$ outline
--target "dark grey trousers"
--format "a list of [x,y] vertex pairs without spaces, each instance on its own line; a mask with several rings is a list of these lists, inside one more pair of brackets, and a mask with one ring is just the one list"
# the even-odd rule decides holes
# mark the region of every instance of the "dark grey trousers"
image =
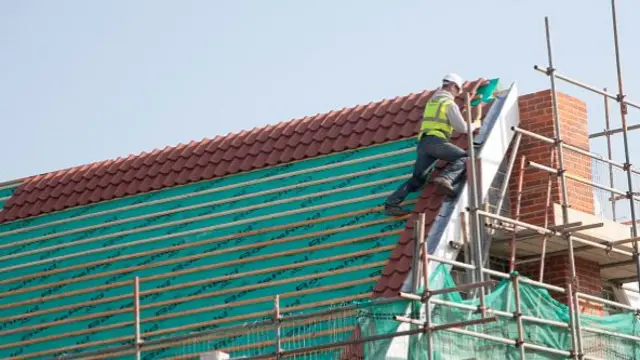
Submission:
[[445,140],[435,136],[424,136],[419,142],[417,146],[417,158],[414,167],[412,177],[404,183],[388,197],[387,204],[397,205],[404,201],[409,194],[418,190],[425,184],[427,177],[425,173],[433,163],[440,159],[451,163],[439,176],[448,180],[453,184],[460,180],[466,170],[465,163],[468,157],[467,152],[459,147]]

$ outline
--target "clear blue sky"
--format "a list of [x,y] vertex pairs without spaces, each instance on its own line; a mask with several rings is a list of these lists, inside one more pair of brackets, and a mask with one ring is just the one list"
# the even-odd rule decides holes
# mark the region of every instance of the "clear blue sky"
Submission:
[[[548,79],[531,68],[535,64],[546,64],[544,15],[551,17],[556,64],[560,72],[598,86],[616,87],[609,1],[381,1],[366,0],[278,1],[7,1],[0,1],[0,115],[2,132],[0,158],[0,181],[36,174],[226,133],[436,87],[443,73],[454,71],[469,79],[480,77],[501,77],[505,82],[518,81],[522,93],[549,88]],[[626,91],[630,98],[640,102],[640,54],[638,45],[640,2],[619,0],[618,7]],[[603,129],[601,99],[566,84],[558,89],[587,100],[592,130]],[[640,123],[640,111],[631,110],[630,123]]]

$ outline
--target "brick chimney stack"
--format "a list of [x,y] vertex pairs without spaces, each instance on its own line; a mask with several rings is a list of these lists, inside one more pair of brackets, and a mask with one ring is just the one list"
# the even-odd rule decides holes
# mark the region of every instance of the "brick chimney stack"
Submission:
[[[544,225],[546,215],[549,225],[555,225],[553,203],[561,204],[562,197],[559,177],[553,179],[551,189],[551,208],[546,208],[547,188],[549,172],[532,168],[525,168],[520,214],[520,220],[540,226]],[[550,89],[521,96],[519,102],[521,128],[549,138],[555,138],[552,96]],[[560,128],[564,142],[588,151],[589,145],[586,103],[580,100],[562,93],[557,93]],[[518,157],[509,184],[509,197],[513,217],[517,198],[517,189],[520,158],[523,154],[527,160],[555,168],[559,168],[557,154],[551,163],[551,156],[554,145],[523,135],[518,153]],[[576,268],[579,279],[579,291],[600,297],[601,284],[600,269],[597,262],[576,257]],[[565,288],[570,281],[570,272],[568,254],[551,254],[545,261],[544,282]],[[567,178],[568,203],[571,209],[594,215],[594,196],[592,187]],[[572,151],[564,150],[564,166],[567,173],[579,176],[588,180],[592,179],[590,158]],[[540,262],[520,265],[518,271],[538,281]],[[603,308],[596,304],[582,304],[581,311],[599,314]],[[557,299],[566,303],[566,297],[559,294],[551,294]]]
[[[549,138],[555,138],[551,90],[547,90],[519,97],[520,119],[520,127],[524,129]],[[580,100],[561,93],[557,93],[560,127],[564,142],[589,151],[588,125],[587,120],[586,104]],[[549,224],[553,225],[553,210],[545,211],[546,193],[546,186],[548,179],[548,173],[544,171],[530,168],[525,170],[521,208],[521,220],[538,225],[543,225],[545,213],[548,217]],[[524,135],[521,141],[519,155],[525,155],[528,160],[555,168],[559,168],[557,156],[551,162],[551,152],[556,146]],[[589,186],[567,178],[568,202],[572,209],[594,215],[594,202],[593,189]],[[564,154],[564,165],[566,172],[586,179],[591,180],[591,161],[589,157],[565,150]],[[515,205],[518,175],[518,169],[514,169],[510,183],[511,197],[511,203]],[[559,179],[552,184],[551,203],[562,203]]]

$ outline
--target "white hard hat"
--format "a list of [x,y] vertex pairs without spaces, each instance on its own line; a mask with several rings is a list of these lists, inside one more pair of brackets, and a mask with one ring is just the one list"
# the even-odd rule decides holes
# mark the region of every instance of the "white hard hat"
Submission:
[[458,74],[452,73],[448,73],[450,74],[446,74],[443,78],[443,82],[451,82],[455,84],[461,89],[462,89],[463,85],[463,80]]

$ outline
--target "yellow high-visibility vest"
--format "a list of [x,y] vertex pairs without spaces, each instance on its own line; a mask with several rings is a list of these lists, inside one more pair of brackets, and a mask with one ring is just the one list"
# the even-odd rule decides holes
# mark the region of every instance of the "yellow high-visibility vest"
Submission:
[[446,114],[449,106],[455,105],[452,99],[446,98],[440,98],[440,99],[428,101],[425,107],[423,118],[420,129],[419,139],[426,135],[433,135],[441,138],[447,140],[450,138],[453,132],[453,128],[450,123]]

